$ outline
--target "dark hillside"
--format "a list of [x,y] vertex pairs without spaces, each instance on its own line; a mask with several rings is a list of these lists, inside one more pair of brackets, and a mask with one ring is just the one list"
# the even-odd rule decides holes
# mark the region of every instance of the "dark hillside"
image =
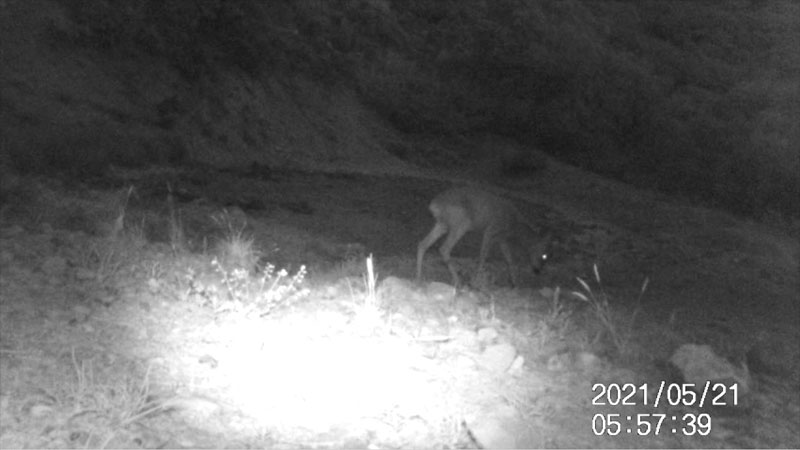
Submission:
[[[194,96],[210,94],[199,86],[215,84],[221,75],[238,71],[253,81],[310,79],[324,90],[351,90],[397,129],[412,135],[464,137],[495,134],[536,146],[565,161],[637,185],[683,196],[755,217],[776,213],[794,217],[800,209],[800,131],[800,94],[796,85],[800,75],[800,7],[796,2],[704,1],[695,2],[565,1],[466,0],[393,2],[384,0],[311,2],[238,0],[180,1],[167,2],[106,0],[102,1],[62,1],[68,19],[50,24],[50,46],[65,49],[88,49],[126,60],[162,61],[193,87],[176,103],[159,104],[166,116],[190,114]],[[418,163],[430,158],[416,150],[392,150],[396,155]],[[172,117],[163,117],[159,123],[168,129]],[[254,146],[259,139],[245,139],[241,145]]]

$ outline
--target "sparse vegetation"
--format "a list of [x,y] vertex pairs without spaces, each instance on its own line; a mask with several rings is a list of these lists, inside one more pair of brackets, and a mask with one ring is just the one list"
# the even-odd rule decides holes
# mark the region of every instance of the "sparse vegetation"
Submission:
[[543,322],[547,329],[545,333],[546,340],[550,340],[555,339],[560,340],[564,339],[569,328],[572,324],[571,316],[574,311],[566,305],[562,296],[560,287],[557,287],[549,298],[550,302],[549,309],[543,319]]
[[[95,280],[100,283],[106,285],[113,283],[113,277],[117,276],[119,271],[133,262],[147,243],[143,225],[126,220],[128,203],[134,190],[132,186],[116,194],[112,204],[115,208],[113,218],[106,223],[101,223],[99,227],[103,234],[81,252],[80,265],[92,272]],[[88,217],[83,222],[89,221]]]
[[215,290],[211,292],[204,288],[200,288],[215,310],[228,309],[234,309],[243,306],[258,310],[261,315],[269,314],[274,308],[288,304],[292,300],[302,296],[304,291],[301,287],[306,274],[306,266],[301,266],[293,276],[289,277],[289,273],[284,269],[275,272],[275,265],[267,264],[260,275],[252,276],[247,270],[239,268],[227,269],[215,259],[210,263],[220,277],[220,285],[224,288],[220,291]]
[[[601,280],[598,268],[574,300],[559,289],[461,291],[438,282],[421,286],[411,282],[413,255],[387,256],[379,267],[356,256],[378,248],[413,248],[416,232],[386,233],[408,222],[403,214],[358,230],[364,244],[350,244],[354,226],[372,218],[379,207],[418,203],[419,193],[403,178],[336,179],[317,188],[318,174],[301,174],[249,185],[256,193],[269,186],[274,204],[296,199],[314,202],[316,188],[341,202],[332,211],[314,207],[326,230],[312,239],[307,229],[316,225],[305,210],[280,213],[280,220],[231,207],[220,209],[219,185],[237,194],[238,173],[219,173],[220,182],[188,195],[191,180],[184,174],[116,173],[127,187],[111,190],[80,186],[66,189],[56,180],[23,176],[18,185],[35,194],[18,210],[0,210],[0,265],[4,290],[0,300],[0,420],[8,426],[0,434],[1,447],[158,447],[185,446],[273,447],[279,440],[296,446],[454,448],[537,447],[543,442],[565,447],[619,445],[617,436],[598,437],[581,424],[596,411],[587,384],[641,383],[641,378],[663,373],[658,363],[668,359],[672,342],[683,339],[723,340],[734,355],[744,347],[728,333],[752,307],[749,296],[756,290],[792,293],[796,266],[770,253],[762,263],[757,252],[745,253],[740,243],[752,237],[741,228],[721,243],[702,239],[666,242],[683,247],[665,256],[661,245],[650,246],[626,232],[614,236],[623,246],[593,250],[588,240],[576,240],[575,251],[603,255],[610,273]],[[783,408],[794,377],[776,377],[748,394],[756,397],[743,429],[710,436],[685,436],[690,444],[726,444],[748,438],[758,443],[797,443],[795,403]],[[715,322],[716,330],[695,325],[690,307],[671,324],[638,314],[643,294],[667,296],[697,290],[731,303],[732,311]],[[604,285],[616,285],[641,269],[614,252],[635,250],[636,261],[659,261],[664,272],[656,292],[643,283],[636,303],[611,296]],[[744,227],[722,213],[722,219],[692,209],[648,204],[648,220],[682,215],[674,226],[680,233],[705,232],[711,220],[721,227]],[[713,272],[693,254],[737,248],[713,263],[724,265]],[[277,267],[295,267],[307,260],[321,276],[306,284],[303,266],[294,274]],[[188,245],[176,252],[166,233],[176,223]],[[557,258],[548,279],[566,281],[571,271]],[[164,178],[174,181],[173,205],[166,210]],[[571,222],[569,226],[588,229],[591,237],[602,235],[592,224]],[[537,425],[535,419],[552,416],[554,429]],[[775,278],[761,277],[762,268],[778,266]],[[747,429],[770,429],[769,437],[748,434]],[[725,281],[723,293],[701,291]],[[427,226],[424,208],[411,218]],[[769,367],[792,364],[790,353]],[[768,329],[762,321],[742,329]],[[780,347],[793,341],[776,333]],[[208,431],[209,420],[219,423],[219,431]],[[641,405],[642,414],[653,414],[654,407]],[[161,239],[148,242],[144,230]],[[190,245],[209,238],[212,245]]]
[[175,201],[171,186],[168,182],[167,187],[168,194],[167,197],[167,204],[169,211],[169,216],[168,231],[169,241],[173,254],[178,254],[182,252],[187,248],[187,244],[183,226]]
[[[56,400],[74,412],[74,416],[89,413],[104,416],[112,427],[123,428],[159,409],[150,395],[150,367],[145,368],[143,375],[133,372],[131,376],[120,379],[107,379],[95,373],[92,360],[78,360],[73,349],[71,356],[74,372],[74,382],[63,386],[65,393],[58,392],[53,395]],[[113,430],[103,430],[110,433],[106,436],[101,436],[105,441],[98,448],[105,448],[113,437]],[[97,446],[97,441],[86,445]],[[95,439],[102,438],[95,435]]]
[[[579,299],[589,304],[598,320],[602,326],[615,350],[620,356],[628,356],[632,348],[631,341],[634,337],[634,328],[637,317],[641,310],[641,301],[649,283],[649,277],[643,281],[636,304],[629,318],[625,318],[610,304],[608,295],[603,287],[598,268],[595,263],[593,271],[599,290],[596,294],[586,281],[577,276],[577,281],[582,285],[583,292],[575,291],[571,293]],[[596,341],[603,336],[597,335]]]
[[247,235],[245,231],[247,224],[246,217],[239,216],[235,217],[229,210],[225,209],[224,210],[211,216],[212,221],[222,230],[223,236],[217,244],[216,249],[217,259],[220,265],[233,270],[240,270],[247,274],[253,271],[261,255],[255,245],[255,239],[251,236]]
[[309,292],[302,287],[307,271],[304,264],[291,277],[286,269],[277,270],[274,264],[268,262],[257,268],[257,263],[261,258],[254,238],[245,234],[246,218],[236,219],[227,209],[222,212],[212,215],[212,220],[222,229],[224,234],[217,244],[216,255],[210,262],[211,271],[198,271],[190,267],[187,271],[185,280],[188,285],[186,297],[190,299],[197,298],[217,312],[228,310],[243,311],[249,314],[255,312],[262,316],[270,314],[275,308],[288,305],[292,301],[302,297]]

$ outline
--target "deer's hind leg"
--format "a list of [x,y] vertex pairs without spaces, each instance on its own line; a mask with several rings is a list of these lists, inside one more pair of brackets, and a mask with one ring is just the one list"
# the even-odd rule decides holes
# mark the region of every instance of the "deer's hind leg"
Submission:
[[448,231],[447,227],[443,224],[437,221],[434,226],[426,237],[418,244],[416,274],[417,282],[420,282],[422,277],[422,269],[424,256],[428,249],[443,235]]
[[451,257],[451,253],[453,248],[470,229],[470,225],[468,221],[453,228],[450,229],[446,238],[439,250],[441,256],[448,268],[452,277],[453,285],[457,287],[460,285],[460,278],[458,275],[457,268]]

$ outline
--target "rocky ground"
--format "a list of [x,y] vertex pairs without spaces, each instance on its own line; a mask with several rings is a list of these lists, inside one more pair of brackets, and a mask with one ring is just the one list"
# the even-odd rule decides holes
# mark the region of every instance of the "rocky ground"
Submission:
[[[445,283],[449,275],[432,251],[426,262],[427,283],[412,283],[416,243],[432,225],[425,202],[449,183],[425,177],[279,172],[259,175],[188,170],[118,172],[90,183],[69,183],[50,178],[15,177],[4,184],[0,237],[0,437],[1,447],[262,447],[266,448],[795,447],[799,445],[797,242],[773,229],[633,190],[553,164],[533,182],[490,188],[517,200],[522,211],[557,234],[553,261],[542,276],[525,275],[523,289],[508,289],[502,260],[495,254],[486,278],[458,292]],[[684,389],[688,381],[702,385],[703,369],[676,368],[675,351],[685,344],[708,345],[719,379],[728,389],[713,407]],[[473,235],[454,254],[467,273],[473,268],[478,239]],[[371,253],[375,267],[371,278],[365,261]]]

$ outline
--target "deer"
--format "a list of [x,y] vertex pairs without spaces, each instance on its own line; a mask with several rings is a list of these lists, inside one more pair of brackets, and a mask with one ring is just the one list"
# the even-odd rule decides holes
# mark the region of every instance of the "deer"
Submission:
[[509,241],[521,242],[529,252],[531,269],[535,274],[539,274],[547,259],[547,250],[552,239],[551,233],[540,237],[535,226],[531,225],[511,201],[494,195],[481,189],[470,187],[454,187],[436,195],[430,203],[429,208],[435,222],[427,236],[420,241],[417,248],[416,277],[418,284],[422,279],[423,260],[427,250],[443,236],[448,235],[438,250],[452,277],[453,286],[459,287],[461,282],[456,266],[451,258],[451,252],[456,244],[468,233],[472,231],[483,233],[478,262],[477,273],[482,273],[486,260],[494,243],[498,244],[507,265],[513,288],[519,286],[519,277],[517,268],[513,260]]

